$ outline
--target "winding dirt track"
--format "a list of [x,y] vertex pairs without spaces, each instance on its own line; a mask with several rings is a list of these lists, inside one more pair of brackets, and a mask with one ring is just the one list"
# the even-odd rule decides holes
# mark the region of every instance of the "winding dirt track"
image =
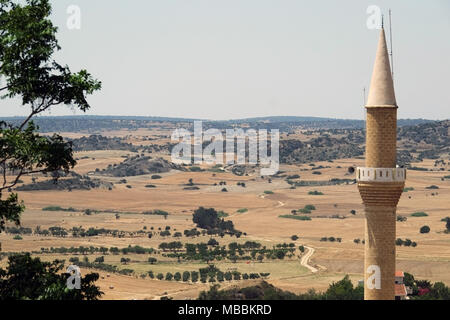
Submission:
[[315,251],[316,250],[311,247],[304,246],[307,250],[308,248],[308,252],[302,257],[300,262],[302,266],[303,266],[309,269],[312,273],[318,272],[318,269],[308,264],[310,258],[314,253]]

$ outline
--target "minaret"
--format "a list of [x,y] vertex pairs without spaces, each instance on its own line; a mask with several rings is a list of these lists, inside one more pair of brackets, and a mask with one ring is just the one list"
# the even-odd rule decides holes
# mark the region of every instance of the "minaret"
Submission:
[[406,175],[406,169],[396,167],[397,113],[398,107],[396,101],[384,29],[382,27],[375,60],[367,104],[365,107],[367,111],[366,126],[366,140],[365,167],[356,170],[359,191],[364,204],[366,218],[365,231],[365,255],[364,272],[365,276],[364,291],[365,300],[393,300],[395,296],[395,249],[396,227],[396,208],[404,187]]

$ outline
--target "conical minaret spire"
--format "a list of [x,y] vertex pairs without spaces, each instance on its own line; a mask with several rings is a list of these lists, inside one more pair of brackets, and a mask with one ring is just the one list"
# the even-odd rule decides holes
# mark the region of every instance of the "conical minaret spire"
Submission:
[[382,28],[379,40],[372,76],[370,89],[367,104],[367,106],[397,106],[396,101],[392,76],[387,45],[384,28]]

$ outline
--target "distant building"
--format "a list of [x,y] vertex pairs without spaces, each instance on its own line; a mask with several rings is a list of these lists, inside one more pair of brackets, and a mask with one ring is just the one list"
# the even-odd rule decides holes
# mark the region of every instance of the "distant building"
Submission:
[[406,287],[404,283],[404,272],[402,271],[396,271],[395,274],[395,299],[398,300],[404,300],[407,298],[408,292]]

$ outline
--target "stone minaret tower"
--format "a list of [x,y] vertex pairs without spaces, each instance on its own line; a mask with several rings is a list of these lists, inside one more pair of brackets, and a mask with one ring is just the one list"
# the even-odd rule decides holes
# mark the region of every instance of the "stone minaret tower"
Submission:
[[384,29],[382,28],[378,45],[369,94],[366,108],[367,112],[366,127],[366,142],[365,167],[356,170],[359,191],[364,204],[366,217],[365,232],[365,262],[364,271],[365,275],[364,292],[365,300],[393,300],[395,296],[394,288],[395,280],[395,249],[396,227],[396,208],[404,187],[406,175],[406,169],[396,167],[397,113],[397,105],[394,90]]

